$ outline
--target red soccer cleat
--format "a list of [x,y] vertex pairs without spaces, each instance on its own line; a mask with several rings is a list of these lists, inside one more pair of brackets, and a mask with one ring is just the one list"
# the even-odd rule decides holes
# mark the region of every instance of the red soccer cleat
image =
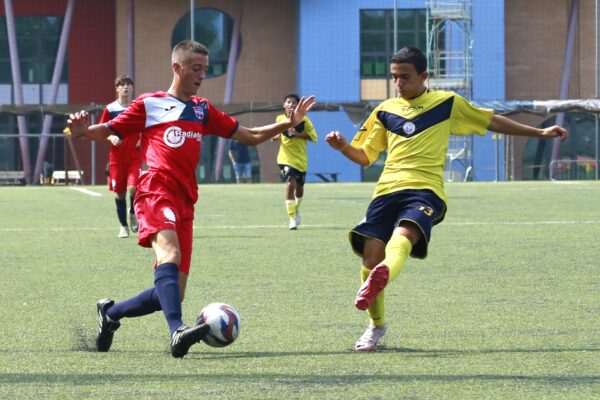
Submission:
[[389,277],[389,268],[383,264],[379,264],[371,271],[367,279],[360,287],[355,300],[355,306],[360,310],[366,310],[372,305],[379,294],[387,285]]

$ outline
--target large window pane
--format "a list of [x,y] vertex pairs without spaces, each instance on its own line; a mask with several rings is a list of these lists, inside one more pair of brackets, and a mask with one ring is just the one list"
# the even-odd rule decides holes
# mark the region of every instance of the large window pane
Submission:
[[[208,78],[222,75],[227,72],[227,67],[232,36],[234,21],[229,15],[220,10],[209,8],[196,8],[194,16],[195,24],[194,39],[207,47],[210,55],[210,62],[207,74]],[[191,38],[190,21],[190,13],[187,13],[178,21],[173,30],[172,35],[171,42],[172,48],[180,41]],[[238,50],[238,58],[241,51],[241,38],[240,38]]]
[[377,33],[363,32],[361,35],[361,53],[370,53],[377,52],[386,53],[386,40],[385,35],[381,33]]
[[[52,72],[56,59],[63,21],[63,17],[57,16],[15,16],[15,27],[22,79],[23,83],[51,83]],[[6,17],[2,16],[0,20],[0,65],[10,65],[10,55],[6,30]],[[8,71],[3,67],[0,76],[0,83],[12,83],[12,77],[9,66]],[[68,82],[66,62],[61,75],[61,83]]]
[[[393,48],[394,40],[393,10],[361,10],[360,14],[361,76],[367,78],[377,77],[385,79],[389,78],[389,61],[396,49]],[[415,46],[425,50],[426,43],[425,34],[425,9],[403,9],[397,11],[397,49],[407,46]]]
[[361,30],[378,30],[382,29],[385,25],[385,17],[386,15],[385,10],[361,10],[360,15],[361,16],[360,23]]

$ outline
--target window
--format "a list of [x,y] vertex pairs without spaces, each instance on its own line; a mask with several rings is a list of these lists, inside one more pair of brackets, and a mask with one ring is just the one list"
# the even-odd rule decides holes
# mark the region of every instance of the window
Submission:
[[[393,49],[394,41],[394,36],[393,10],[360,10],[360,44],[361,78],[388,78],[389,62],[396,49]],[[411,46],[426,50],[426,15],[424,9],[403,9],[397,11],[397,43],[398,49],[407,46]]]
[[[42,84],[51,82],[64,18],[60,16],[15,16],[15,27],[20,64],[21,79],[23,84]],[[1,16],[0,21],[0,83],[12,83],[6,16]],[[60,83],[67,83],[67,63],[64,63]]]
[[[216,77],[226,73],[232,36],[234,21],[229,15],[219,10],[211,8],[197,8],[194,12],[194,20],[195,24],[194,39],[207,47],[210,55],[210,61],[209,68],[207,72],[207,78]],[[171,42],[172,48],[180,41],[191,38],[190,23],[190,13],[188,12],[176,24],[172,34]],[[240,39],[237,56],[238,58],[241,50],[241,37]]]

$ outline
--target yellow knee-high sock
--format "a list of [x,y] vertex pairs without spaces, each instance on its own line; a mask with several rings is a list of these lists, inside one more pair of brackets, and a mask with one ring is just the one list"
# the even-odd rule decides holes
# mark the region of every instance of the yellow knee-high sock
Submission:
[[[368,308],[367,312],[371,320],[371,323],[376,326],[381,326],[385,324],[385,318],[384,313],[385,309],[384,304],[384,289],[378,296],[372,305]],[[370,274],[371,270],[363,266],[361,269],[361,282],[364,282]]]
[[385,249],[386,256],[381,264],[388,266],[390,275],[389,274],[389,282],[393,282],[400,273],[406,261],[412,250],[412,245],[410,241],[407,237],[400,235],[393,235],[391,239],[388,242]]
[[285,201],[287,212],[290,218],[296,218],[296,208],[295,201],[293,200],[287,200]]
[[299,209],[302,202],[303,197],[295,197],[295,202],[296,210],[298,210]]

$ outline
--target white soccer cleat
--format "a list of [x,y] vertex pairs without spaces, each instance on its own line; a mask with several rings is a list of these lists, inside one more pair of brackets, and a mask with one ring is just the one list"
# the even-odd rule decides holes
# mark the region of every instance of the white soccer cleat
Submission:
[[120,228],[118,237],[121,238],[127,238],[129,235],[129,231],[128,227],[122,226]]
[[297,218],[290,218],[289,223],[289,229],[292,230],[296,230],[298,226]]
[[387,323],[382,326],[376,326],[370,323],[366,330],[356,343],[353,350],[358,351],[376,351],[378,347],[377,345],[382,336],[386,334],[387,328]]

